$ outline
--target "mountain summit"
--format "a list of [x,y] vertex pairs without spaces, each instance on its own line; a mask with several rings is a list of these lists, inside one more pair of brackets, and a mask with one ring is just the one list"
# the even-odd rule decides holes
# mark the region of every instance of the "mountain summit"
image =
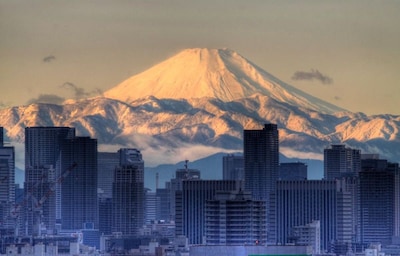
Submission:
[[205,49],[195,48],[187,49],[141,73],[130,78],[104,93],[104,97],[115,99],[129,103],[137,99],[153,96],[159,99],[187,99],[208,97],[209,98],[216,98],[224,102],[228,102],[257,95],[267,96],[275,100],[299,107],[306,108],[324,113],[333,113],[345,110],[314,97],[291,86],[281,81],[246,59],[231,49]]

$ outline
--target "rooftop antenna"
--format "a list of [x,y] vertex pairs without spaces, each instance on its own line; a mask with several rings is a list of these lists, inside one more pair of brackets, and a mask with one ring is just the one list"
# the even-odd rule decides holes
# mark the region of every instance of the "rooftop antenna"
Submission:
[[185,169],[185,173],[186,179],[189,179],[189,175],[188,164],[189,160],[185,160],[185,164],[184,165]]
[[156,176],[156,191],[159,187],[159,174],[157,171]]

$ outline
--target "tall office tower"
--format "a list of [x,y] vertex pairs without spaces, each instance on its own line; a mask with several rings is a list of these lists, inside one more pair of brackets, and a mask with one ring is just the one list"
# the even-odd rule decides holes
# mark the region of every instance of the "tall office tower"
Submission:
[[[351,204],[347,198],[351,197],[351,193],[347,192],[334,180],[298,180],[294,181],[277,181],[276,204],[276,242],[282,244],[292,243],[291,237],[292,237],[293,228],[297,226],[303,226],[315,220],[319,220],[321,227],[321,246],[323,250],[329,250],[332,241],[341,241],[346,238],[349,234],[342,234],[345,232],[342,227],[338,227],[338,223],[345,221],[351,213]],[[338,237],[337,233],[341,233],[341,237]]]
[[270,242],[275,240],[274,235],[275,233],[273,220],[275,217],[275,201],[274,197],[276,185],[279,175],[279,133],[276,124],[265,124],[263,129],[259,130],[244,130],[243,140],[244,146],[244,161],[245,183],[245,190],[252,192],[253,199],[266,201],[266,205],[267,217],[266,221],[267,225],[267,238]]
[[171,221],[175,221],[176,215],[176,209],[175,205],[176,199],[176,192],[182,190],[182,181],[185,180],[193,180],[200,179],[201,175],[200,171],[196,169],[192,169],[188,168],[187,163],[186,161],[185,168],[183,169],[177,169],[176,171],[175,178],[166,183],[166,188],[169,189],[169,194],[170,196],[169,201],[170,211],[169,216],[170,216],[169,220]]
[[202,244],[206,241],[203,240],[205,234],[204,230],[205,226],[205,214],[204,209],[207,200],[213,199],[217,191],[225,191],[240,190],[242,187],[242,181],[238,180],[237,181],[229,180],[182,180],[182,190],[176,192],[176,236],[183,235],[187,237],[190,244]]
[[101,197],[97,200],[99,200],[99,230],[100,234],[108,235],[112,234],[112,228],[111,230],[112,224],[112,198]]
[[[25,174],[24,193],[27,201],[24,205],[25,219],[25,226],[26,235],[40,235],[42,230],[46,230],[46,232],[51,233],[55,230],[56,218],[61,219],[61,186],[56,181],[61,175],[62,171],[60,167],[61,163],[60,156],[61,145],[64,139],[71,139],[75,137],[75,129],[68,127],[27,127],[25,130]],[[52,192],[54,185],[55,187],[55,193]]]
[[227,154],[229,155],[223,156],[223,180],[244,180],[244,157],[241,155]]
[[306,180],[307,178],[307,166],[305,163],[299,162],[290,162],[286,163],[280,163],[279,170],[279,179],[282,180]]
[[244,130],[244,161],[245,183],[245,189],[250,191],[252,194],[254,199],[263,199],[267,201],[267,208],[268,206],[269,196],[275,189],[279,171],[279,134],[276,124],[266,124],[262,130]]
[[1,234],[16,234],[19,217],[11,212],[16,208],[15,201],[15,152],[14,147],[4,147],[2,136],[3,134],[3,129],[1,126],[0,129],[1,142],[0,147],[0,222],[0,230]]
[[362,162],[362,170],[359,174],[360,207],[359,218],[359,241],[363,243],[373,243],[378,242],[384,245],[390,244],[392,237],[395,233],[395,209],[396,195],[395,197],[396,185],[395,183],[397,174],[388,168],[387,161],[382,159],[364,159]]
[[157,203],[156,196],[156,192],[153,192],[149,189],[145,189],[144,201],[145,211],[145,224],[150,224],[156,220],[156,207]]
[[74,137],[76,138],[63,140],[61,147],[61,169],[65,175],[61,184],[61,228],[64,230],[72,230],[83,229],[86,223],[91,223],[89,224],[98,230],[98,212],[97,189],[97,140],[89,137]]
[[395,179],[394,181],[395,185],[395,197],[394,212],[395,216],[394,223],[394,236],[396,239],[400,239],[400,170],[399,163],[392,163],[388,162],[388,164],[387,169],[392,172],[394,173]]
[[2,127],[0,127],[0,147],[3,147],[4,145],[4,128]]
[[104,198],[112,198],[112,186],[114,178],[114,172],[115,168],[119,165],[119,154],[116,152],[98,152],[98,181],[99,197]]
[[252,200],[252,196],[250,192],[242,191],[217,191],[214,199],[206,201],[205,210],[205,234],[206,244],[211,245],[242,245],[247,244],[251,245],[264,244],[266,243],[266,228],[265,224],[266,214],[265,200]]
[[98,152],[97,161],[98,168],[98,172],[97,176],[98,178],[97,185],[98,189],[99,211],[99,230],[101,234],[108,235],[112,233],[111,229],[112,223],[112,189],[114,178],[114,172],[116,167],[119,166],[119,156],[118,152]]
[[324,149],[324,178],[329,180],[337,178],[340,178],[344,176],[356,176],[361,169],[361,151],[357,149],[347,148],[343,145],[331,145],[331,148]]
[[113,207],[112,230],[114,232],[121,232],[125,235],[131,235],[135,236],[139,234],[139,229],[144,225],[144,162],[142,158],[142,155],[138,149],[120,149],[119,151],[120,160],[120,164],[115,170],[113,186]]
[[171,198],[170,193],[170,189],[168,188],[159,188],[157,189],[156,190],[156,220],[162,220],[168,222],[172,221],[170,207],[171,200],[169,199]]

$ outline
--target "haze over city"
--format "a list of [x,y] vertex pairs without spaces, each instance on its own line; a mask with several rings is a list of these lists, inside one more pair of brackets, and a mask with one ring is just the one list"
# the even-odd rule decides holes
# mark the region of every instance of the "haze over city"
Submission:
[[60,103],[66,99],[77,99],[99,95],[130,77],[177,53],[183,49],[196,47],[219,48],[229,48],[238,52],[281,80],[317,97],[353,112],[363,112],[367,114],[400,114],[398,106],[400,51],[399,15],[400,5],[398,1],[203,1],[192,2],[168,1],[46,1],[6,0],[0,2],[0,74],[0,86],[3,92],[0,101],[2,107],[25,105],[34,102]]

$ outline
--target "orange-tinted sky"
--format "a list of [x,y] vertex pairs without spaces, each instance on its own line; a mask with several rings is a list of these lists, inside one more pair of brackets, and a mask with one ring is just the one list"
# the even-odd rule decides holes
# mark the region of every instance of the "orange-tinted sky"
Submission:
[[[234,0],[220,1],[204,0],[200,1],[124,0],[113,1],[99,0],[0,0],[0,107],[22,105],[40,98],[55,102],[63,98],[86,97],[96,95],[118,84],[127,78],[140,72],[186,48],[200,47],[221,48],[231,48],[278,78],[313,95],[354,112],[360,111],[369,114],[387,113],[400,114],[400,1],[372,1],[368,0],[346,1],[290,1],[286,0],[274,1],[265,0],[249,1]],[[329,80],[317,79],[318,73]]]

